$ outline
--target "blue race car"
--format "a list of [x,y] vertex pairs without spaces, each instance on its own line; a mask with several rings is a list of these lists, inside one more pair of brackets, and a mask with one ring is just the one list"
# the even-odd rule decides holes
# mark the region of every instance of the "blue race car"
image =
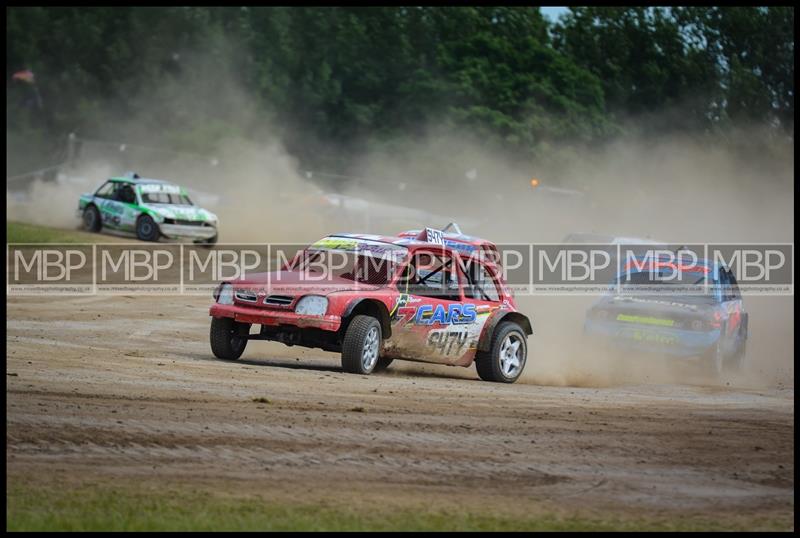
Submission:
[[584,325],[584,335],[592,341],[618,348],[648,352],[674,357],[697,360],[705,372],[714,376],[741,368],[745,360],[748,331],[748,314],[744,312],[742,300],[735,277],[727,267],[704,259],[692,260],[691,265],[680,261],[638,257],[618,274],[607,293],[587,310]]

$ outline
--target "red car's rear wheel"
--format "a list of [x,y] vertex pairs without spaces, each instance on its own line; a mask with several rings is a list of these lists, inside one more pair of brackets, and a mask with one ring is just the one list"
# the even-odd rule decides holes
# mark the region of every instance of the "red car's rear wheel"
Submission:
[[480,378],[486,381],[513,383],[520,377],[526,363],[527,355],[526,335],[522,328],[514,322],[502,322],[495,328],[489,350],[484,352],[479,351],[475,359],[476,369]]

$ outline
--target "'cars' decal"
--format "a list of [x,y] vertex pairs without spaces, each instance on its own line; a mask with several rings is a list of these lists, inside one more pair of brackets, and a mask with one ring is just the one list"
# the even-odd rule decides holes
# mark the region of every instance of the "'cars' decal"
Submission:
[[413,323],[422,325],[443,324],[466,324],[474,322],[476,318],[476,304],[449,304],[446,310],[444,305],[436,305],[435,309],[432,304],[419,305]]

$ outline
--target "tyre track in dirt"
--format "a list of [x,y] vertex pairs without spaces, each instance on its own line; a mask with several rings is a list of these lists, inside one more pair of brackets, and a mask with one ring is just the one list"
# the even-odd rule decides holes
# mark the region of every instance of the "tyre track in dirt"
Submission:
[[786,517],[793,511],[793,390],[649,385],[598,387],[546,387],[529,384],[497,385],[477,381],[474,370],[400,364],[384,375],[362,376],[340,373],[336,355],[260,342],[248,348],[243,359],[233,363],[215,360],[208,351],[208,299],[124,297],[9,300],[7,324],[7,467],[14,480],[51,474],[83,480],[120,479],[175,480],[287,494],[313,489],[318,495],[334,495],[345,485],[357,492],[389,487],[395,500],[431,498],[446,490],[465,502],[487,502],[482,494],[490,491],[498,509],[512,502],[522,511],[539,501],[564,499],[566,509],[594,509],[636,514],[644,511],[721,516],[748,513]]

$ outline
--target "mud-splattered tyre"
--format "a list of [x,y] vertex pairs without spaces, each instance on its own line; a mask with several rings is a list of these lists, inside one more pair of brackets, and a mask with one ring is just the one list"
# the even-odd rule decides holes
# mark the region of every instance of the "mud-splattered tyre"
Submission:
[[97,207],[93,205],[89,205],[84,209],[83,216],[83,223],[86,230],[90,232],[99,232],[102,226],[101,217]]
[[361,374],[369,374],[374,371],[379,360],[382,340],[382,334],[380,322],[375,318],[365,315],[356,315],[348,326],[342,344],[342,368],[347,372]]
[[143,241],[157,241],[160,235],[160,231],[154,220],[148,215],[141,215],[136,223],[136,232],[137,238]]
[[495,328],[492,338],[489,351],[479,351],[475,360],[476,369],[479,376],[482,380],[494,382],[513,383],[519,378],[524,368],[527,357],[527,350],[526,335],[520,326],[512,322],[503,322]]
[[232,318],[222,317],[224,318],[212,318],[210,332],[210,343],[213,354],[218,358],[226,360],[236,360],[240,358],[244,351],[248,341],[246,336],[249,331],[249,324],[235,322]]
[[393,361],[393,359],[385,357],[379,357],[374,369],[373,372],[385,371]]

